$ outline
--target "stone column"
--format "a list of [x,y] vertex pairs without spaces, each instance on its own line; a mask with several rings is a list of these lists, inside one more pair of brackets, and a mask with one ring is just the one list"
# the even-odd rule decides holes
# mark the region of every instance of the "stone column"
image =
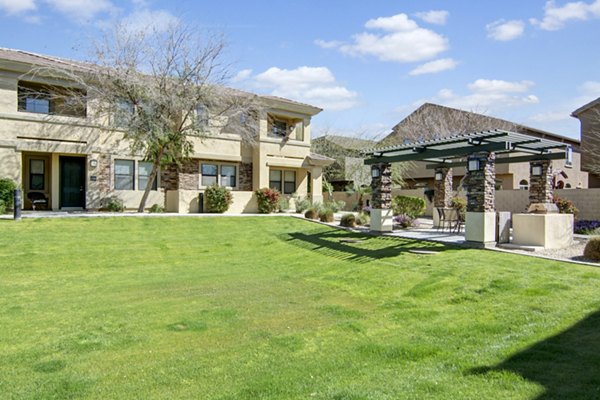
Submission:
[[[371,231],[383,232],[392,231],[393,221],[393,213],[391,209],[392,195],[392,187],[391,164],[387,163],[373,164],[371,168],[372,176],[371,186],[372,190],[372,198],[371,203],[372,207],[371,214]],[[379,171],[378,176],[373,176],[376,175],[375,170]]]
[[[434,176],[434,195],[433,204],[434,208],[447,208],[451,206],[452,198],[452,190],[453,172],[451,168],[436,168]],[[433,227],[439,227],[440,225],[439,216],[436,210],[433,210]],[[441,180],[439,180],[435,177],[441,174]]]
[[[552,183],[553,177],[552,160],[539,160],[530,162],[530,174],[529,197],[529,204],[540,203],[546,204],[553,203],[553,190]],[[534,175],[534,170],[538,170],[541,173],[538,175]]]
[[495,153],[481,152],[470,155],[468,160],[478,160],[479,164],[479,169],[474,171],[468,171],[467,176],[468,187],[467,198],[467,209],[465,227],[465,239],[468,241],[482,243],[494,243],[496,239],[495,179]]

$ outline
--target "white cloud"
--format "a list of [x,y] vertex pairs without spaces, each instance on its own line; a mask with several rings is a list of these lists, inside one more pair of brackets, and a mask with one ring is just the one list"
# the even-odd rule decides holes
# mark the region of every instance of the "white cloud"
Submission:
[[426,101],[443,104],[448,106],[465,110],[485,110],[492,113],[502,109],[517,107],[539,103],[538,97],[531,93],[527,93],[535,84],[530,81],[525,81],[513,82],[501,80],[495,80],[479,79],[466,86],[470,93],[463,95],[456,94],[451,90],[446,88],[441,90],[434,96]]
[[500,41],[508,41],[513,40],[523,35],[525,27],[525,23],[523,21],[517,20],[506,21],[501,19],[485,26],[488,33],[488,37],[495,40]]
[[[547,111],[530,116],[528,119],[535,122],[543,124],[559,122],[571,122],[573,119],[570,114],[575,110],[599,97],[600,97],[600,82],[596,81],[586,81],[577,87],[578,96],[566,99],[559,105]],[[551,131],[551,125],[546,128]]]
[[419,66],[409,72],[409,75],[413,76],[425,74],[431,74],[453,69],[458,65],[458,62],[450,58],[445,58],[432,61]]
[[43,0],[58,11],[66,15],[77,22],[81,23],[88,22],[93,19],[99,14],[106,13],[111,13],[116,11],[116,7],[108,0]]
[[250,77],[252,73],[252,69],[243,69],[238,72],[231,80],[232,83],[238,83],[246,80]]
[[589,3],[581,1],[567,3],[562,6],[557,6],[554,0],[548,0],[544,8],[544,16],[542,20],[531,18],[530,23],[544,30],[549,30],[549,31],[562,29],[566,23],[566,22],[574,20],[586,20],[600,17],[600,0],[596,0]]
[[443,25],[445,24],[449,16],[449,12],[444,10],[433,10],[425,12],[419,12],[415,14],[415,16],[430,24]]
[[14,15],[29,11],[32,11],[37,9],[36,5],[34,0],[0,0],[0,9],[4,10],[8,15]]
[[373,56],[383,61],[408,62],[416,62],[430,59],[445,51],[449,48],[448,39],[434,31],[420,27],[415,21],[410,19],[406,14],[399,14],[389,17],[384,17],[368,20],[365,24],[366,29],[379,30],[385,32],[364,32],[353,35],[353,43],[344,43],[337,41],[316,40],[316,44],[325,48],[336,48],[342,53],[353,56]]
[[272,95],[291,99],[308,103],[330,110],[341,110],[351,108],[358,104],[358,93],[354,92],[339,84],[336,80],[332,72],[326,67],[313,67],[304,66],[290,70],[273,67],[253,77],[253,82],[254,86],[268,91]]
[[330,41],[326,41],[321,39],[316,39],[314,42],[316,45],[322,48],[327,49],[336,48],[342,45],[343,43],[344,42],[334,40]]
[[170,27],[178,23],[179,19],[166,10],[158,10],[154,11],[146,9],[138,10],[129,15],[122,20],[123,25],[131,32],[161,32],[165,31]]

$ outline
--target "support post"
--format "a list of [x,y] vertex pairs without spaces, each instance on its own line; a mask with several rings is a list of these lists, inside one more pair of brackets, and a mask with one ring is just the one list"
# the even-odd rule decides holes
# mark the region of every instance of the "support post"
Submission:
[[[434,208],[447,208],[451,207],[452,199],[452,192],[453,170],[450,168],[436,168],[434,176],[434,195],[433,204]],[[434,209],[433,216],[433,227],[439,227],[440,225],[439,214]]]
[[372,196],[371,225],[369,230],[379,232],[391,232],[393,225],[393,212],[391,208],[392,194],[392,190],[391,163],[380,163],[372,165],[371,170],[372,182],[371,180]]
[[465,240],[484,244],[496,242],[496,220],[495,197],[495,153],[481,152],[469,155],[468,162],[468,176],[467,209],[465,225]]
[[553,188],[552,184],[553,178],[552,160],[538,160],[530,162],[530,174],[529,197],[529,205],[534,204],[553,204]]

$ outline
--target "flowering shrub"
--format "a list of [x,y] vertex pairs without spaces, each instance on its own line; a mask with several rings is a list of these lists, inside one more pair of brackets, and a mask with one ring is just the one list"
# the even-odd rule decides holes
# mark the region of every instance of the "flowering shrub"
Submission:
[[278,190],[270,188],[263,188],[255,191],[256,197],[257,195],[258,209],[259,213],[265,213],[263,214],[271,213],[278,210],[279,204],[279,200],[281,196],[280,192]]
[[562,199],[558,197],[555,196],[553,200],[559,209],[560,214],[561,213],[572,214],[577,215],[579,211],[573,204],[570,200],[566,199]]
[[208,187],[205,192],[207,207],[208,212],[215,213],[222,213],[226,211],[233,202],[233,197],[231,191],[226,188],[215,184]]
[[600,221],[596,220],[580,220],[575,222],[574,228],[574,232],[578,234],[591,234],[600,229]]
[[393,223],[400,226],[402,228],[417,227],[420,225],[419,224],[416,218],[412,218],[412,217],[405,214],[401,214],[396,216],[393,218]]

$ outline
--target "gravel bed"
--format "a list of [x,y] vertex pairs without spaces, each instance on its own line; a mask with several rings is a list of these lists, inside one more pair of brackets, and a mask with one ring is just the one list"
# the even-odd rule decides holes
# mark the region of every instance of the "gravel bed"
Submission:
[[584,249],[589,238],[583,237],[577,237],[575,240],[573,245],[567,248],[559,249],[540,249],[533,252],[524,250],[512,249],[502,249],[505,251],[509,251],[517,253],[550,258],[558,260],[566,260],[575,261],[600,265],[600,262],[587,259],[583,257]]

